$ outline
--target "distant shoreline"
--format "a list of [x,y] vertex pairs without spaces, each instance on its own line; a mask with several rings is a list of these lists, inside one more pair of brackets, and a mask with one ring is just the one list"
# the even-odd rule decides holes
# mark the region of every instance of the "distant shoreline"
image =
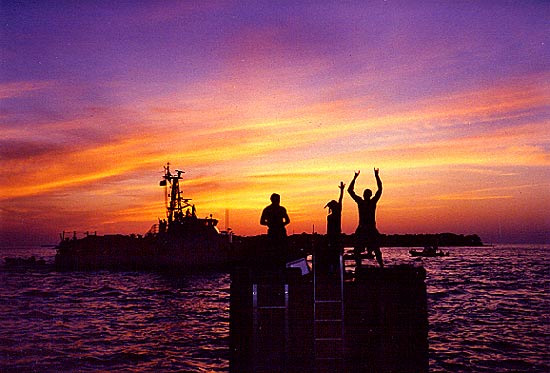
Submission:
[[[480,237],[476,234],[467,235],[451,233],[439,233],[435,234],[390,234],[392,235],[381,234],[380,247],[419,247],[430,246],[453,247],[462,247],[466,246],[475,247],[491,247],[495,245],[487,245],[483,243]],[[308,247],[314,242],[323,242],[325,234],[312,233],[290,234],[289,239],[292,244],[297,247]],[[344,234],[342,236],[342,243],[344,247],[353,247],[355,241],[354,234]],[[244,242],[257,241],[266,235],[248,236],[240,236],[236,235],[234,239]]]

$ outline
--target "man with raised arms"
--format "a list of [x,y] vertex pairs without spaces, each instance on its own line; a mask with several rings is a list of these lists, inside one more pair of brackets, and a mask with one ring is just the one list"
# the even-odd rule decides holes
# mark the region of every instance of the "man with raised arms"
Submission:
[[372,190],[368,189],[363,190],[363,199],[354,192],[355,182],[361,171],[356,171],[353,179],[350,183],[347,191],[357,204],[359,216],[359,223],[355,233],[355,238],[356,242],[354,248],[354,254],[357,267],[361,266],[361,254],[366,247],[370,255],[373,251],[377,261],[382,268],[384,265],[380,248],[380,234],[376,227],[376,207],[382,193],[382,183],[379,174],[379,169],[374,167],[374,173],[377,184],[377,190],[373,197]]

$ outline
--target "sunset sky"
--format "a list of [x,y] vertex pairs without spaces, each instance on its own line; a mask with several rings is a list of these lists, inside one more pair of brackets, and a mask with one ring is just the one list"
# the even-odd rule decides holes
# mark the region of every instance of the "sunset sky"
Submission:
[[[0,18],[0,170],[1,246],[57,243],[59,231],[68,230],[144,234],[164,213],[164,189],[159,186],[165,162],[185,171],[182,187],[186,196],[193,199],[199,216],[215,215],[225,230],[226,220],[237,235],[265,233],[258,219],[272,192],[278,192],[290,216],[289,233],[326,232],[326,202],[337,198],[339,181],[349,184],[355,170],[361,170],[355,191],[376,187],[372,169],[378,166],[384,187],[376,219],[381,233],[438,233],[479,234],[485,243],[550,242],[550,3],[543,1],[387,1],[332,2],[316,1],[152,1],[2,2]],[[344,199],[343,231],[352,234],[357,224],[356,205],[347,194]]]

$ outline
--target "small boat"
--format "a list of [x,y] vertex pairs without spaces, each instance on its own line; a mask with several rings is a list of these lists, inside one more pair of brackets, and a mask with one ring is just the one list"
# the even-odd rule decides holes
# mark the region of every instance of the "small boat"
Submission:
[[449,256],[449,252],[444,252],[436,246],[425,246],[423,250],[422,251],[418,251],[412,248],[409,252],[411,256],[416,257],[438,257]]
[[5,262],[6,267],[26,267],[45,266],[46,262],[43,258],[41,258],[37,260],[35,256],[32,256],[28,258],[14,257],[6,257],[4,258]]
[[183,198],[179,183],[184,172],[180,170],[171,171],[169,162],[164,168],[164,174],[159,186],[165,186],[166,198],[166,219],[159,219],[158,224],[154,224],[145,235],[101,235],[87,233],[84,237],[78,239],[75,231],[72,237],[62,234],[55,258],[55,265],[59,270],[76,269],[153,270],[188,271],[213,267],[222,267],[230,264],[234,256],[231,231],[220,232],[217,227],[218,220],[211,217],[199,218],[194,205],[189,198]]

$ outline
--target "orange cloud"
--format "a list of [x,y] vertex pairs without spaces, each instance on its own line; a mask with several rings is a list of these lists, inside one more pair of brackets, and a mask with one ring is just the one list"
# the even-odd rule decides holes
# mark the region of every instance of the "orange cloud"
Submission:
[[[512,80],[509,84],[479,91],[466,91],[404,104],[386,103],[381,106],[371,94],[331,98],[329,89],[320,94],[304,85],[299,88],[287,84],[262,83],[258,74],[252,84],[230,79],[203,83],[169,97],[151,98],[135,107],[120,107],[122,112],[131,113],[111,138],[107,132],[94,141],[56,142],[59,134],[76,131],[80,134],[102,122],[114,125],[121,116],[97,112],[94,118],[84,117],[44,124],[44,132],[36,134],[31,127],[3,130],[9,139],[31,138],[38,144],[48,144],[41,152],[30,153],[23,144],[20,151],[28,155],[23,160],[7,159],[2,168],[2,200],[7,201],[25,197],[46,198],[53,193],[69,192],[62,203],[78,208],[79,188],[88,189],[86,209],[104,211],[94,222],[113,229],[126,223],[143,231],[164,213],[162,195],[156,185],[163,164],[167,161],[188,171],[183,182],[185,192],[196,202],[200,214],[214,213],[220,219],[229,208],[232,227],[242,234],[263,232],[257,224],[258,215],[273,191],[281,193],[291,215],[291,229],[298,231],[324,230],[326,212],[322,207],[328,200],[336,198],[338,181],[349,182],[355,168],[364,170],[358,188],[375,186],[370,171],[374,166],[381,167],[385,188],[380,210],[381,224],[386,230],[399,230],[411,226],[410,219],[426,222],[431,215],[443,222],[451,203],[468,202],[475,212],[479,203],[510,201],[511,193],[481,187],[489,176],[516,180],[523,177],[523,172],[513,167],[549,167],[547,120],[541,114],[547,109],[545,89],[529,80],[522,84]],[[354,229],[356,213],[354,204],[346,199],[345,227],[349,231]],[[463,189],[459,184],[472,175],[478,184],[470,190]],[[141,175],[127,184],[118,181],[101,187],[104,182],[130,177],[135,174]],[[460,169],[467,177],[450,176]],[[156,174],[145,182],[144,175]],[[139,203],[131,196],[143,196]],[[118,198],[122,191],[130,197]],[[460,207],[461,216],[469,213]]]

